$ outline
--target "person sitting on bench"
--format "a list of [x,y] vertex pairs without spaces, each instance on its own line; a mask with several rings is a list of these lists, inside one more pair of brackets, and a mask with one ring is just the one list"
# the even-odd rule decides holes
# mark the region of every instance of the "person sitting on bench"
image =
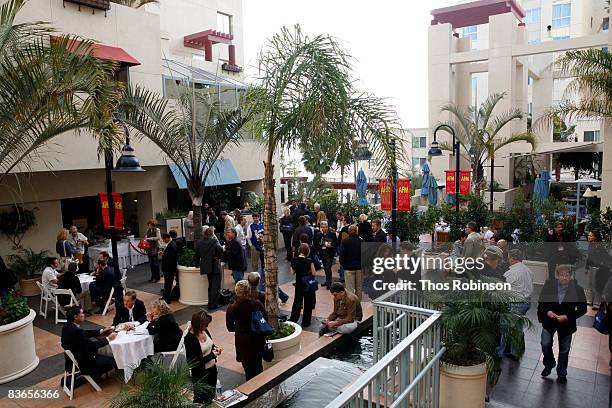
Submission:
[[356,330],[360,321],[362,320],[363,314],[361,304],[356,295],[349,291],[345,290],[345,286],[338,282],[331,284],[330,292],[334,298],[334,309],[327,319],[323,320],[318,334],[321,336],[329,332],[336,332],[344,334],[349,334]]

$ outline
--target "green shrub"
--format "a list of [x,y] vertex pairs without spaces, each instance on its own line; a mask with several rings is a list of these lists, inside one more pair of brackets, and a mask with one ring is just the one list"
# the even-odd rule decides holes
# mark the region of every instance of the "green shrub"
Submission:
[[12,206],[11,211],[2,211],[0,214],[0,234],[3,235],[13,243],[13,250],[21,250],[21,242],[24,236],[30,229],[36,225],[36,218],[34,212],[17,206]]
[[295,329],[295,327],[287,323],[281,323],[277,329],[274,329],[274,331],[270,336],[266,336],[268,340],[275,340],[287,337],[294,333]]
[[41,275],[44,269],[47,265],[47,260],[50,255],[47,251],[36,252],[30,249],[23,249],[17,254],[12,255],[8,257],[9,267],[19,278],[31,279],[38,275]]
[[12,323],[22,319],[30,314],[30,309],[26,299],[12,290],[9,294],[0,300],[0,326]]
[[195,251],[191,249],[187,248],[185,248],[178,258],[178,264],[182,266],[191,267],[195,267],[200,266],[196,264],[195,255]]

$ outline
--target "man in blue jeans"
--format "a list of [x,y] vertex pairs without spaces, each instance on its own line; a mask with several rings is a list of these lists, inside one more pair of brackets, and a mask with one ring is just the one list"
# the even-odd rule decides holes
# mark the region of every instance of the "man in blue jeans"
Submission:
[[[576,330],[576,320],[585,314],[587,310],[586,297],[583,289],[572,277],[572,265],[563,264],[556,267],[557,278],[547,280],[540,295],[538,307],[538,319],[543,327],[541,337],[544,369],[541,374],[542,378],[548,376],[556,364],[557,382],[563,384],[567,383],[567,367],[572,335]],[[559,342],[559,352],[558,361],[556,363],[552,347],[555,331]]]

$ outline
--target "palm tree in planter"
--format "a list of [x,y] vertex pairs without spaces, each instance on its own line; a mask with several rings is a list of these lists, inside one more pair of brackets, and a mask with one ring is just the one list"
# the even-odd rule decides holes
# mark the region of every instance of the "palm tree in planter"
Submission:
[[[479,107],[471,106],[464,108],[451,104],[446,105],[441,108],[441,112],[447,112],[451,114],[451,119],[449,123],[455,130],[457,139],[463,149],[466,156],[471,160],[472,178],[475,194],[480,195],[484,182],[484,162],[494,160],[496,151],[510,144],[522,141],[529,143],[533,148],[536,144],[536,139],[530,131],[502,137],[501,133],[505,126],[515,120],[523,120],[524,114],[517,109],[513,109],[493,115],[497,105],[504,97],[506,93],[496,93],[491,95]],[[442,149],[453,151],[452,146],[447,143],[440,143]]]
[[331,158],[326,164],[333,166],[341,146],[354,146],[356,139],[366,141],[383,169],[388,170],[383,164],[391,161],[392,153],[390,142],[393,137],[390,128],[401,128],[397,123],[395,114],[383,100],[355,91],[348,56],[330,36],[321,35],[311,38],[304,35],[298,25],[292,29],[284,28],[271,38],[259,58],[259,75],[256,86],[247,92],[246,102],[254,117],[249,125],[266,150],[266,158],[264,162],[264,231],[266,310],[272,326],[278,328],[278,311],[277,293],[278,289],[276,248],[278,231],[273,160],[277,152],[296,147],[303,152],[310,152],[315,149],[322,155]]
[[[496,385],[501,373],[501,358],[498,354],[499,339],[504,336],[520,359],[524,351],[523,327],[530,327],[531,323],[527,317],[514,311],[511,304],[520,300],[511,292],[496,290],[451,290],[437,293],[428,293],[430,299],[442,313],[442,323],[444,328],[443,341],[446,351],[442,358],[440,396],[440,407],[467,408],[484,405],[487,377],[490,385]],[[500,282],[495,279],[480,277],[482,282]]]
[[120,107],[120,112],[126,123],[155,144],[177,168],[186,182],[193,208],[194,238],[200,240],[202,232],[202,205],[205,183],[208,177],[218,171],[216,162],[227,147],[239,143],[239,131],[249,118],[239,109],[230,109],[222,106],[215,96],[203,90],[182,83],[176,85],[177,99],[171,101],[158,94],[137,86],[128,88]]

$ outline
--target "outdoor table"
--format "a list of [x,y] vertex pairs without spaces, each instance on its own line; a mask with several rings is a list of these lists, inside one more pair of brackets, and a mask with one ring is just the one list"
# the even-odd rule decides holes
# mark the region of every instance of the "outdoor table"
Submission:
[[[126,332],[124,331],[119,331],[116,338],[108,343],[109,345],[100,350],[103,354],[112,355],[116,362],[118,369],[124,370],[124,379],[126,383],[129,381],[135,368],[139,366],[142,360],[149,356],[154,354],[154,336],[148,334],[147,329],[148,321],[137,327],[135,331]],[[109,354],[108,348],[111,349]]]
[[[105,251],[112,255],[112,251],[110,242],[91,246],[88,248],[89,262],[90,271],[95,269],[95,264],[101,252]],[[126,241],[122,241],[117,243],[119,268],[126,269],[130,265],[129,252],[129,243]]]
[[79,274],[78,277],[81,284],[82,290],[83,293],[89,291],[89,284],[95,281],[95,277],[88,274]]

